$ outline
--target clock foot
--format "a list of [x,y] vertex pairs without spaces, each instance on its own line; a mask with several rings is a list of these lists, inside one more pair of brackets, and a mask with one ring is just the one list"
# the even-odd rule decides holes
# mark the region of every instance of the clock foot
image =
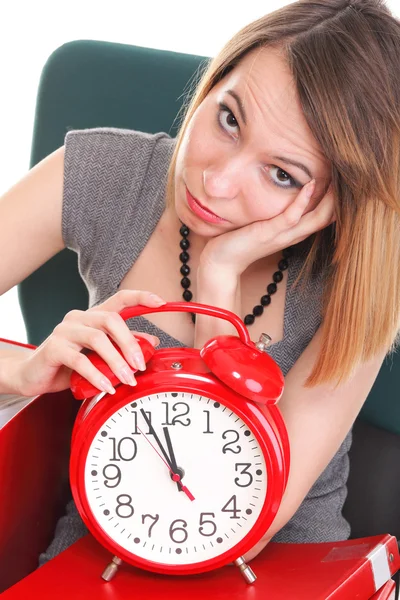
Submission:
[[105,581],[110,581],[114,577],[117,572],[118,568],[122,563],[122,561],[119,557],[115,556],[114,556],[112,560],[103,572],[102,577]]
[[256,580],[257,578],[250,566],[246,563],[243,557],[240,557],[234,561],[234,564],[238,567],[242,574],[247,584],[253,584]]

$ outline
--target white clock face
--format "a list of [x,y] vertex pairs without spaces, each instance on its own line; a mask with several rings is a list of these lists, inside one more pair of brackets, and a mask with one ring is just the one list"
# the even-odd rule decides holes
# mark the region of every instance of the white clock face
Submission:
[[[85,484],[89,505],[98,523],[111,538],[126,550],[147,560],[170,565],[193,564],[213,558],[227,551],[242,540],[257,521],[264,503],[267,489],[267,477],[265,461],[259,443],[246,423],[223,404],[204,396],[181,392],[167,392],[144,397],[127,404],[112,415],[97,432],[90,447],[85,464]],[[177,473],[181,481],[172,480],[173,472]],[[165,452],[164,456],[155,436],[157,437]],[[172,445],[175,465],[170,449]]]

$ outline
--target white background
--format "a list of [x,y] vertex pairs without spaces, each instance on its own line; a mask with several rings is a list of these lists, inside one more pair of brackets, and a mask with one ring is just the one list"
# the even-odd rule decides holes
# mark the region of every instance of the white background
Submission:
[[[208,56],[213,56],[234,33],[249,22],[285,4],[289,4],[291,0],[253,0],[246,2],[235,3],[212,0],[193,1],[187,0],[97,0],[72,0],[50,3],[46,0],[0,0],[0,79],[1,83],[0,100],[0,195],[25,173],[28,168],[37,87],[42,67],[53,50],[68,41],[79,39],[92,39],[117,42]],[[0,337],[22,341],[27,341],[15,288],[0,297]],[[392,0],[387,3],[395,13],[400,14],[397,0]]]

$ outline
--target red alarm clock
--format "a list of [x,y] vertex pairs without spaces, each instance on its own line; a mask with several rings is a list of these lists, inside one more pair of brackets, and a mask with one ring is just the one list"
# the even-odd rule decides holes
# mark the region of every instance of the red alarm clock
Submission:
[[153,308],[138,306],[125,309],[120,313],[124,319],[156,312],[181,311],[213,316],[229,321],[237,330],[238,336],[217,336],[207,342],[201,350],[177,347],[156,350],[145,338],[137,336],[146,360],[146,371],[136,373],[137,385],[133,387],[120,383],[107,364],[94,353],[88,354],[89,359],[111,380],[116,389],[114,396],[101,392],[76,372],[71,375],[71,389],[76,399],[83,399],[73,431],[70,470],[72,493],[83,520],[95,538],[115,556],[102,576],[109,581],[123,560],[137,567],[164,574],[183,575],[201,573],[233,562],[240,568],[247,582],[252,583],[256,577],[241,557],[257,543],[269,528],[279,508],[287,482],[289,466],[289,446],[287,432],[277,403],[283,392],[284,382],[283,374],[275,362],[265,351],[270,337],[263,333],[259,342],[253,343],[244,324],[234,313],[198,303],[176,302]]

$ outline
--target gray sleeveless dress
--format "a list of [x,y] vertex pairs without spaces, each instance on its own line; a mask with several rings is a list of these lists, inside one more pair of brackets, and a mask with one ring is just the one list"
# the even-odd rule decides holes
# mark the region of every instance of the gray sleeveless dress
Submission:
[[[64,194],[62,224],[63,239],[67,247],[77,252],[80,273],[88,288],[90,307],[98,304],[116,292],[121,281],[143,249],[162,214],[165,200],[166,175],[175,142],[166,133],[148,134],[133,131],[108,128],[68,132],[65,143]],[[294,516],[273,539],[279,542],[318,542],[343,540],[349,538],[350,528],[341,513],[346,494],[346,483],[349,469],[348,452],[351,442],[350,431],[338,452],[316,482]],[[322,275],[315,276],[303,291],[292,286],[305,259],[295,254],[289,265],[284,317],[284,339],[270,346],[269,352],[286,375],[313,337],[321,322],[321,295],[323,287]],[[54,539],[47,551],[40,556],[40,565],[50,559],[87,533],[72,500],[67,507],[67,514],[58,521]],[[128,320],[129,328],[158,335],[161,347],[184,346],[181,342],[171,337],[143,317]]]

